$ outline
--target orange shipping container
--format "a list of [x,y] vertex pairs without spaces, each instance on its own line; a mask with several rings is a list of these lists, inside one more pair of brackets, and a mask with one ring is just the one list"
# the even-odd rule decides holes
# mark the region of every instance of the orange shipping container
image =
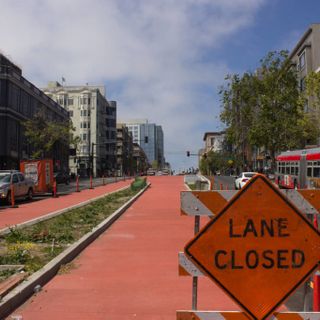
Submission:
[[28,160],[20,162],[20,171],[24,173],[26,177],[27,177],[33,180],[35,184],[35,192],[51,192],[52,190],[54,177],[53,174],[53,163],[52,159],[45,159],[41,160]]

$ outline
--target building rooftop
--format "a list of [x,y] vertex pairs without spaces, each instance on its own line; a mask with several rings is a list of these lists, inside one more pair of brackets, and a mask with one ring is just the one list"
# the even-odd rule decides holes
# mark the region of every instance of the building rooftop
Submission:
[[225,131],[221,131],[217,132],[205,132],[203,139],[203,141],[205,141],[208,135],[209,136],[219,136],[225,134]]
[[64,91],[62,90],[69,91],[78,91],[80,92],[85,90],[92,91],[99,90],[102,96],[103,94],[104,98],[106,93],[105,86],[103,85],[87,85],[89,84],[83,85],[73,85],[71,86],[67,85],[63,85],[56,81],[49,81],[47,86],[48,87],[43,90],[54,91]]
[[315,28],[316,28],[320,30],[320,23],[313,23],[315,24],[311,24],[307,30],[305,32],[299,41],[291,52],[290,51],[289,59],[292,59],[297,53],[298,55],[301,50],[300,49],[303,44],[307,38],[312,32]]

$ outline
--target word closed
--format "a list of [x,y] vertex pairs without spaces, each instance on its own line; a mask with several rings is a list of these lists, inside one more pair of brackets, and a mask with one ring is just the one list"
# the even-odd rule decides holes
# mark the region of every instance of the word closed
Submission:
[[[258,268],[269,269],[297,269],[302,267],[305,262],[305,255],[303,251],[298,248],[279,248],[275,249],[269,248],[257,249],[253,247],[240,252],[235,250],[226,250],[222,249],[214,251],[213,263],[216,268],[221,270],[226,269],[254,269]],[[228,236],[230,240],[235,239],[245,239],[254,246],[254,244],[260,240],[287,238],[291,236],[288,230],[288,218],[278,217],[280,218],[264,219],[260,219],[259,221],[255,221],[252,219],[247,219],[245,223],[238,226],[232,218],[229,219],[228,232]]]

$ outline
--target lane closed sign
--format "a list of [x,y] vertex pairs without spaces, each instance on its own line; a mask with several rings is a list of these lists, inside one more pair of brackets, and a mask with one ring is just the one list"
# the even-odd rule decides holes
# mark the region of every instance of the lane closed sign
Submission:
[[312,226],[298,209],[291,203],[262,175],[257,175],[225,206],[220,213],[201,230],[199,234],[186,245],[185,250],[187,257],[234,299],[247,314],[249,318],[261,320],[267,318],[300,284],[304,282],[317,267],[320,259],[320,236],[318,231]]

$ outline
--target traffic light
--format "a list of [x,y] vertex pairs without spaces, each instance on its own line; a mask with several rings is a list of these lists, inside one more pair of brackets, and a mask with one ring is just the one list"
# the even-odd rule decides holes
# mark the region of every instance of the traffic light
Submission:
[[189,156],[190,158],[190,151],[188,151],[186,153],[188,158]]
[[148,143],[148,136],[145,136],[144,142],[147,143]]

